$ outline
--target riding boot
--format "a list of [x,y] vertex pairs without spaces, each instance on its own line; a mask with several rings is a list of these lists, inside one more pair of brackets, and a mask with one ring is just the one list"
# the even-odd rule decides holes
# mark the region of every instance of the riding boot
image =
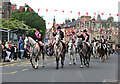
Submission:
[[66,49],[65,43],[63,42],[62,42],[64,50],[65,49]]

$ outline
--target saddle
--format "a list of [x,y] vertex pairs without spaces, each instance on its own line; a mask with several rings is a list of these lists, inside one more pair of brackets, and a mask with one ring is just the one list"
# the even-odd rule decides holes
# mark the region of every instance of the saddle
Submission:
[[64,49],[66,48],[65,43],[61,41],[62,44]]
[[83,42],[86,46],[88,50],[90,47],[91,46],[87,46],[89,45],[85,42]]

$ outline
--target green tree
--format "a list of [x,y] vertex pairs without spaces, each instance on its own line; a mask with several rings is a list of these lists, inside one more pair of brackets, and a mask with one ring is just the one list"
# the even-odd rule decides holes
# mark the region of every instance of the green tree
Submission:
[[21,29],[26,29],[24,27],[29,27],[29,29],[27,29],[25,30],[30,30],[30,28],[29,26],[25,25],[22,21],[16,20],[11,19],[9,20],[2,19],[2,29],[11,29],[9,30],[15,29],[19,29],[17,28]]
[[22,12],[19,10],[16,11],[12,13],[12,18],[22,21],[27,25],[31,27],[32,29],[33,27],[33,31],[31,32],[30,33],[30,34],[33,38],[33,33],[35,32],[35,28],[38,28],[42,31],[43,35],[43,40],[44,40],[46,28],[46,24],[44,19],[37,14],[34,10],[31,10],[31,13],[29,10],[29,6],[28,5],[25,7],[28,7],[27,11],[25,13],[25,9],[24,7]]

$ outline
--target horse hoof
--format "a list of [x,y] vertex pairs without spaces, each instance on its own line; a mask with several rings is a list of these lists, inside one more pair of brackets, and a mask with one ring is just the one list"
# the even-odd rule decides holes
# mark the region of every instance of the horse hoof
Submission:
[[32,68],[35,68],[35,66],[32,66]]
[[89,67],[89,64],[85,65],[88,67]]
[[58,69],[58,67],[55,68]]
[[42,67],[44,67],[43,65]]
[[81,65],[80,68],[83,68],[83,65]]
[[63,68],[63,66],[60,67]]
[[76,63],[73,63],[73,65],[76,65]]
[[36,66],[35,69],[38,69],[38,66]]

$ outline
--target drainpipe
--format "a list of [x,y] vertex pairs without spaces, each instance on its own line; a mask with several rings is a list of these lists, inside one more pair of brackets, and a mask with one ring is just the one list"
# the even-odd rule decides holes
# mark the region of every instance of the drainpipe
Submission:
[[10,30],[8,30],[8,40],[9,42],[9,38]]

